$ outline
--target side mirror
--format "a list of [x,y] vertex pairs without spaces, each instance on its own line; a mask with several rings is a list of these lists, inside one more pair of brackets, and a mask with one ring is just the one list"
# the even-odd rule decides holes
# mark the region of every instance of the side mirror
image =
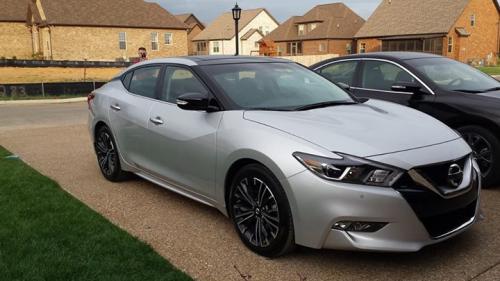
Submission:
[[209,108],[209,98],[208,94],[204,93],[186,93],[181,95],[177,98],[176,103],[178,107],[184,110],[199,111],[207,111]]
[[335,83],[338,85],[336,86],[338,86],[344,90],[349,92],[351,89],[350,85],[340,82]]
[[413,82],[400,82],[393,84],[391,88],[393,91],[411,93],[416,93],[420,92],[422,87],[418,84]]

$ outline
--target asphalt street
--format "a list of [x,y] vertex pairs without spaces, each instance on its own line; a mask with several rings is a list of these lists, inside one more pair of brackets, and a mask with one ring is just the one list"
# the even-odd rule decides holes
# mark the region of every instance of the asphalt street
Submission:
[[140,179],[134,179],[125,183],[115,184],[106,181],[99,172],[86,127],[87,110],[86,103],[18,106],[0,105],[0,144],[20,157],[39,171],[57,181],[64,189],[120,227],[150,244],[160,254],[197,280],[243,280],[238,271],[252,276],[251,280],[421,280],[500,280],[500,188],[483,191],[482,206],[485,220],[477,224],[469,231],[445,243],[428,247],[417,253],[392,254],[332,251],[298,248],[296,252],[282,258],[271,260],[254,255],[242,245],[229,220],[215,210]]

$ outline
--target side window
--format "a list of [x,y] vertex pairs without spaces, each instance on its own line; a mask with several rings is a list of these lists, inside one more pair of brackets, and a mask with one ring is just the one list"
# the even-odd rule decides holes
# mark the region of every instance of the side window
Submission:
[[415,79],[407,72],[399,67],[390,63],[378,61],[365,61],[364,66],[362,77],[362,87],[368,89],[380,90],[387,91],[392,91],[392,86],[396,83],[406,82],[410,82],[415,83]]
[[134,71],[132,71],[128,73],[123,77],[122,82],[125,88],[128,89],[129,89],[130,83],[132,78],[133,72]]
[[208,91],[204,86],[194,75],[190,70],[184,68],[178,67],[167,67],[164,79],[164,88],[161,95],[160,99],[172,103],[176,103],[177,98],[182,95],[186,93],[207,93]]
[[342,62],[332,64],[320,70],[320,74],[326,78],[333,82],[346,84],[352,86],[354,82],[354,77],[358,63],[359,62],[353,61],[348,61]]
[[150,98],[155,98],[155,92],[157,83],[161,68],[160,66],[155,66],[153,67],[147,67],[136,69],[133,73],[129,88],[130,92],[138,95]]

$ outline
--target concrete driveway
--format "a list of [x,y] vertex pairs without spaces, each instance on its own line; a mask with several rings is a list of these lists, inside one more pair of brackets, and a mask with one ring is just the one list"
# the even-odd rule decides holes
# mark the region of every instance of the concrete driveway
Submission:
[[483,191],[483,209],[486,219],[462,235],[442,244],[426,248],[419,253],[399,254],[367,253],[315,250],[300,248],[293,254],[274,260],[265,259],[250,252],[240,242],[229,220],[215,210],[138,179],[120,184],[113,184],[104,180],[98,169],[86,128],[86,103],[72,104],[25,106],[0,106],[0,144],[16,154],[39,171],[57,181],[63,188],[120,227],[150,244],[160,254],[196,279],[201,280],[244,280],[238,272],[251,275],[251,280],[347,280],[500,280],[500,189]]

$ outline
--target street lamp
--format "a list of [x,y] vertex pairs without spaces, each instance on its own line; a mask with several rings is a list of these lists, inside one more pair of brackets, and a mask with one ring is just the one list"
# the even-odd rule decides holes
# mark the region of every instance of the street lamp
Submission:
[[239,54],[239,34],[238,21],[240,20],[241,16],[241,8],[238,6],[237,2],[235,6],[232,10],[233,20],[234,18],[235,24],[235,32],[236,50],[236,54],[234,55],[238,56]]

